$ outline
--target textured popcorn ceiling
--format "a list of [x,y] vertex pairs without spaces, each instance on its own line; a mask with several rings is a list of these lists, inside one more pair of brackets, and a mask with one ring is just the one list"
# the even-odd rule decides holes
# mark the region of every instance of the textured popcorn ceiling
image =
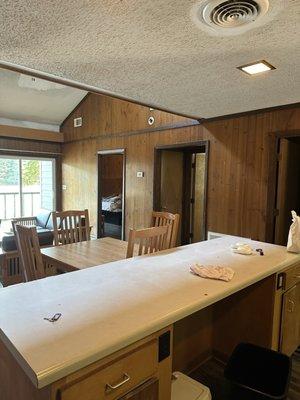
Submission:
[[[270,12],[265,24],[238,36],[220,37],[209,35],[194,24],[191,17],[191,9],[197,1],[185,0],[53,0],[7,0],[1,4],[0,21],[0,60],[24,66],[83,83],[148,104],[159,106],[177,112],[205,118],[298,102],[300,89],[300,79],[299,75],[300,53],[299,45],[300,31],[299,24],[300,0],[270,0]],[[276,67],[275,71],[250,78],[235,67],[260,59],[265,59]]]

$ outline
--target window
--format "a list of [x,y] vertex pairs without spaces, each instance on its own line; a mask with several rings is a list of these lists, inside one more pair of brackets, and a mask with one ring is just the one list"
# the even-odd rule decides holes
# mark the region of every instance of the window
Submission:
[[13,218],[34,216],[42,209],[51,211],[55,210],[55,159],[50,159],[1,156],[0,159],[0,220],[9,220]]

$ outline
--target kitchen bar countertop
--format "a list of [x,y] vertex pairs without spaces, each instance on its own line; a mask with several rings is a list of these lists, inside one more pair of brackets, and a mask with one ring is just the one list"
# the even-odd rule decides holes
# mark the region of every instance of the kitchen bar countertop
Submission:
[[[284,247],[228,236],[223,238],[202,242],[150,255],[115,262],[100,266],[0,289],[0,338],[12,353],[36,387],[41,388],[121,349],[260,280],[294,264],[300,260],[300,255],[288,253]],[[219,265],[232,267],[236,274],[230,283],[200,278],[191,274],[188,267],[195,262],[207,265]],[[248,256],[231,253],[230,246],[238,241],[249,243],[253,249],[262,248],[265,255],[261,256],[256,252]],[[50,317],[59,312],[63,316],[54,324],[43,319]]]

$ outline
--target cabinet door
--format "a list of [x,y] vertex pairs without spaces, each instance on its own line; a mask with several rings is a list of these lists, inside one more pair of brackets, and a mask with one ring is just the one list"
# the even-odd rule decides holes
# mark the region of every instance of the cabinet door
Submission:
[[283,300],[282,322],[281,331],[281,351],[286,354],[290,356],[297,348],[300,344],[300,283],[298,283],[289,290],[283,294]]
[[141,385],[126,395],[118,399],[121,400],[157,400],[159,399],[158,394],[158,383],[159,383],[158,379],[154,378]]

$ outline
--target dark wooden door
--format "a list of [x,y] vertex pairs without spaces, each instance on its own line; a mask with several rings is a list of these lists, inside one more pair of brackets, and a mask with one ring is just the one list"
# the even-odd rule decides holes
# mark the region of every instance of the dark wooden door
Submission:
[[158,393],[159,383],[158,379],[154,378],[153,378],[143,384],[130,392],[126,395],[118,399],[119,400],[158,400]]

